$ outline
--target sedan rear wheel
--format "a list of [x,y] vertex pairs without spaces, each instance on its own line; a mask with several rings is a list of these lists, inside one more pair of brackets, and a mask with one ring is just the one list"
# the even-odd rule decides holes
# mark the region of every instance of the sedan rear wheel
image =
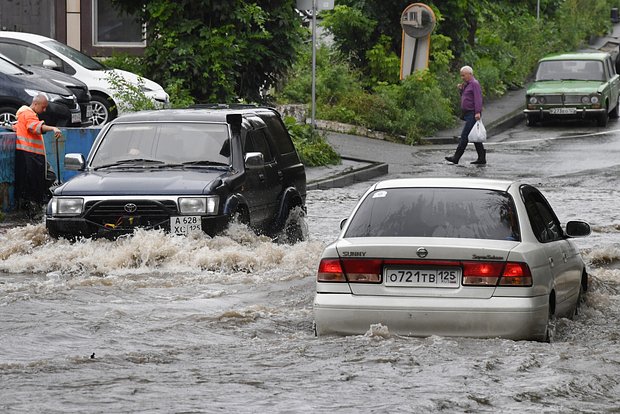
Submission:
[[99,95],[93,95],[91,103],[92,107],[92,115],[91,120],[93,125],[102,125],[110,121],[116,117],[117,112],[111,99],[107,97]]
[[548,343],[553,343],[556,331],[556,319],[553,312],[553,307],[551,301],[549,304],[549,309],[548,316],[545,333],[545,337],[544,341]]

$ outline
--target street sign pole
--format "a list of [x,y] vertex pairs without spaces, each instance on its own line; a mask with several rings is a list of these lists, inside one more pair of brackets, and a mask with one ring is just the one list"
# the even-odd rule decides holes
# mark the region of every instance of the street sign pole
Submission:
[[314,0],[312,2],[312,90],[311,92],[312,96],[311,119],[311,125],[314,130],[316,127],[315,121],[316,101],[316,1]]

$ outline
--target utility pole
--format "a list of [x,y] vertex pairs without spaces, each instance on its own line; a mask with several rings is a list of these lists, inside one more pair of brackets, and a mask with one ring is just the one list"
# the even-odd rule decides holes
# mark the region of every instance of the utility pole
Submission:
[[312,128],[316,128],[315,115],[316,117],[316,15],[319,10],[330,10],[334,8],[334,0],[297,0],[296,7],[299,10],[311,10],[312,14],[312,89],[311,96],[312,94],[311,111],[311,124]]

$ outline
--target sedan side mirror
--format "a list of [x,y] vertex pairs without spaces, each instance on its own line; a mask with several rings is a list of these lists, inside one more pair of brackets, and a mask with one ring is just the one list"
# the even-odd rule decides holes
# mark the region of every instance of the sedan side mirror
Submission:
[[53,69],[58,69],[58,65],[53,60],[49,59],[45,59],[42,64],[44,68],[55,70]]
[[566,225],[566,230],[565,232],[567,236],[572,237],[583,237],[587,236],[591,234],[591,229],[589,224],[585,222],[581,221],[569,221]]
[[343,219],[342,219],[340,223],[340,229],[342,230],[346,224],[348,220],[347,218]]
[[76,171],[80,171],[84,170],[85,166],[85,161],[83,155],[79,153],[69,153],[65,155],[64,162],[64,166],[66,170]]
[[264,166],[264,157],[262,153],[258,152],[248,152],[245,156],[245,164],[246,168],[251,169],[256,169],[263,168]]

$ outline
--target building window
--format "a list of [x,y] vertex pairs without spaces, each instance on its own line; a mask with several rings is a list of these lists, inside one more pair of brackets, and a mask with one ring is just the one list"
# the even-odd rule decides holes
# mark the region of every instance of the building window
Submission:
[[111,0],[93,0],[93,45],[98,46],[130,46],[143,47],[147,44],[144,39],[144,26],[137,21],[135,16],[120,11],[114,7]]

